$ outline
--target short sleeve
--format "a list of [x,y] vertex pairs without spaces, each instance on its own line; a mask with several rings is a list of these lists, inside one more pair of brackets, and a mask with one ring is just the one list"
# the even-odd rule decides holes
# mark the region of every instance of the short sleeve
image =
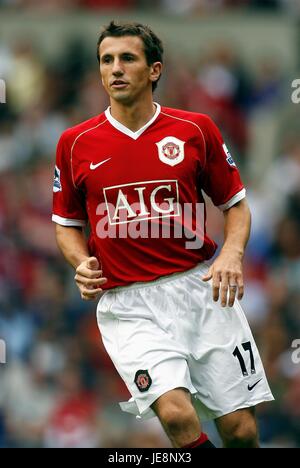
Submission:
[[233,159],[226,145],[218,128],[210,118],[207,118],[203,130],[206,146],[206,161],[201,180],[201,187],[219,209],[223,211],[228,209],[236,204],[246,196],[246,191],[241,180],[239,172]]
[[54,172],[53,195],[53,209],[52,220],[56,223],[65,226],[84,227],[87,223],[87,216],[85,208],[85,203],[83,195],[74,185],[72,177],[70,150],[64,139],[64,133],[58,142],[56,154],[56,163]]

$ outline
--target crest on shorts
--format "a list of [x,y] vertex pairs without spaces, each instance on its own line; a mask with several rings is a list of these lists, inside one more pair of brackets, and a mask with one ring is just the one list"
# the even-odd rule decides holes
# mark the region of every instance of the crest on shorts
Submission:
[[184,148],[185,142],[175,137],[171,136],[165,138],[156,144],[158,148],[159,158],[162,162],[171,166],[175,166],[184,160]]
[[136,372],[134,381],[137,387],[140,392],[147,392],[150,387],[152,383],[152,380],[149,374],[148,370],[140,370]]

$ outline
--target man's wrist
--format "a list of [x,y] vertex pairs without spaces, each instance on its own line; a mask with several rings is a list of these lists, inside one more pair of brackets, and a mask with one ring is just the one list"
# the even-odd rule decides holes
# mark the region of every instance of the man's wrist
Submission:
[[238,256],[240,259],[241,260],[242,260],[244,256],[245,250],[244,248],[233,245],[228,246],[225,243],[221,250],[221,253],[224,253]]
[[73,266],[75,270],[85,261],[88,260],[89,256],[90,255],[86,255],[82,254],[84,255],[75,256],[77,257],[74,259]]

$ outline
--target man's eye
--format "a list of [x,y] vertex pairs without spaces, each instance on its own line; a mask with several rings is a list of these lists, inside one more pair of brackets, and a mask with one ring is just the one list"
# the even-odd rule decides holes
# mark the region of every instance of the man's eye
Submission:
[[132,56],[125,56],[124,59],[126,61],[133,61],[134,59],[134,57]]
[[110,63],[111,59],[108,57],[105,58],[101,61],[106,64],[109,63]]

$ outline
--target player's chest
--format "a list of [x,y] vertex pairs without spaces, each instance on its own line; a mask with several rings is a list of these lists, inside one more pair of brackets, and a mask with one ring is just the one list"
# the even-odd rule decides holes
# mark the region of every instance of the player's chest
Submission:
[[99,189],[106,189],[110,187],[125,185],[133,186],[135,184],[151,184],[151,182],[173,180],[180,184],[190,184],[197,179],[205,160],[203,150],[194,138],[162,135],[158,138],[147,136],[141,137],[136,140],[124,136],[106,141],[105,139],[88,141],[81,145],[80,152],[80,158],[76,158],[73,168],[76,184],[90,194],[99,193]]

